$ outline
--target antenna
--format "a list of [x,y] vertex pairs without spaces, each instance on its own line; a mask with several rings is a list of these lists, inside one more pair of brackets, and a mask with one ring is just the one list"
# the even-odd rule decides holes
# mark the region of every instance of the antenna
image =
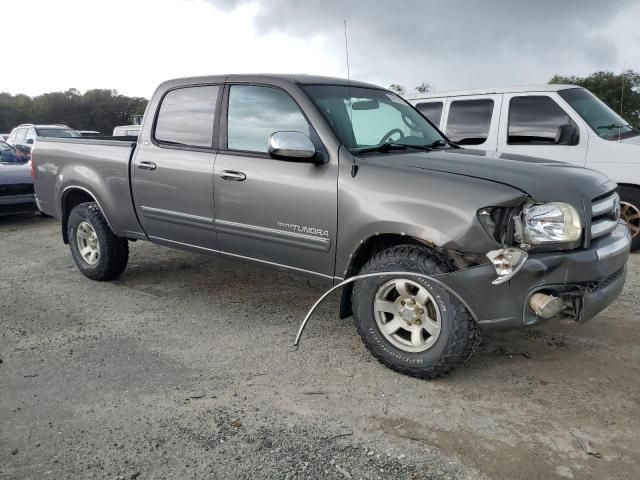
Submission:
[[[346,56],[347,78],[349,101],[349,105],[348,109],[351,125],[351,126],[353,132],[353,112],[351,107],[352,95],[351,91],[350,70],[349,55],[347,22],[345,18],[343,21],[344,27],[345,50]],[[359,167],[357,159],[357,155],[353,155],[353,162],[351,172],[351,176],[354,177],[356,176]]]
[[623,107],[624,93],[625,73],[626,67],[626,63],[623,64],[622,77],[621,91],[620,102],[620,113],[622,116],[623,112]]
[[[622,78],[621,88],[620,105],[620,115],[622,118],[623,112],[624,89],[625,77],[626,63],[623,63]],[[618,141],[622,140],[621,139],[621,126],[619,126],[618,129]]]

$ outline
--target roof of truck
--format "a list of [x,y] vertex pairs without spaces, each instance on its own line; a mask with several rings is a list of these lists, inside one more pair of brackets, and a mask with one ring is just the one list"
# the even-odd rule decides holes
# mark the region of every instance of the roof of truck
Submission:
[[580,86],[567,84],[544,84],[542,85],[516,86],[508,87],[496,87],[479,89],[465,90],[436,91],[425,93],[417,93],[405,96],[409,100],[461,96],[512,93],[541,92],[553,92],[570,88],[581,88]]
[[250,82],[254,81],[258,83],[271,80],[286,81],[302,85],[319,85],[317,84],[375,88],[380,89],[383,87],[369,83],[341,78],[302,74],[233,74],[229,75],[221,75],[178,78],[165,82],[160,86],[181,85],[191,83],[202,83],[226,81],[227,82]]

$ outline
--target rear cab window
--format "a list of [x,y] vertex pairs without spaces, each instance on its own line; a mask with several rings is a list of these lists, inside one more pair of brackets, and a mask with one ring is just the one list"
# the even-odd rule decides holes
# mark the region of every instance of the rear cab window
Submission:
[[[209,148],[213,147],[215,113],[218,99],[219,85],[207,85],[205,86],[192,86],[182,87],[169,91],[163,98],[159,108],[153,135],[156,142],[167,145],[192,147]],[[134,135],[138,135],[137,131]]]

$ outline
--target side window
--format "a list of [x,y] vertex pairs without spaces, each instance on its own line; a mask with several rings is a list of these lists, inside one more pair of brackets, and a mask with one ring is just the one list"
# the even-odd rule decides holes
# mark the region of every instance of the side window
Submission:
[[20,128],[19,130],[18,128],[17,134],[15,140],[16,143],[23,143],[26,141],[26,137],[27,129],[25,128]]
[[418,110],[429,120],[436,126],[438,127],[440,123],[443,107],[443,102],[423,102],[416,105],[417,110]]
[[276,88],[263,86],[233,85],[230,89],[228,109],[228,149],[235,150],[265,153],[268,151],[268,141],[271,134],[278,131],[296,131],[310,135],[310,126],[298,106],[286,92]]
[[494,104],[493,99],[479,99],[475,100],[460,100],[454,101],[450,104],[446,128],[446,135],[453,141],[462,145],[479,145],[485,142],[488,138],[491,122]]
[[26,135],[26,140],[32,139],[34,142],[37,137],[35,130],[36,129],[30,128],[29,128]]
[[181,88],[170,91],[164,97],[160,106],[154,133],[154,137],[158,142],[177,145],[200,147],[212,147],[215,111],[219,86],[198,86]]
[[554,100],[547,96],[521,96],[510,99],[508,126],[508,134],[507,143],[519,145],[528,144],[536,145],[545,144],[555,144],[559,126],[570,124],[576,126],[568,115]]

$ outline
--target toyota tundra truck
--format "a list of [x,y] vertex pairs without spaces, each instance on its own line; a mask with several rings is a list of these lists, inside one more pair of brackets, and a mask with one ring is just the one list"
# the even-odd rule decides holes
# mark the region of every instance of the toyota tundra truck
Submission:
[[127,268],[129,241],[145,240],[170,247],[241,260],[333,285],[358,277],[341,290],[340,318],[354,317],[356,328],[370,352],[383,364],[401,373],[427,379],[441,376],[466,363],[478,345],[481,330],[522,328],[553,318],[573,317],[577,323],[591,319],[613,301],[623,289],[630,246],[629,229],[620,220],[620,203],[615,183],[601,173],[578,166],[513,154],[487,156],[484,152],[460,148],[402,98],[385,89],[361,82],[305,75],[231,75],[177,79],[161,84],[149,102],[138,138],[38,138],[32,153],[33,171],[38,208],[62,221],[62,240],[68,244],[77,267],[88,278],[99,281],[113,280]]

